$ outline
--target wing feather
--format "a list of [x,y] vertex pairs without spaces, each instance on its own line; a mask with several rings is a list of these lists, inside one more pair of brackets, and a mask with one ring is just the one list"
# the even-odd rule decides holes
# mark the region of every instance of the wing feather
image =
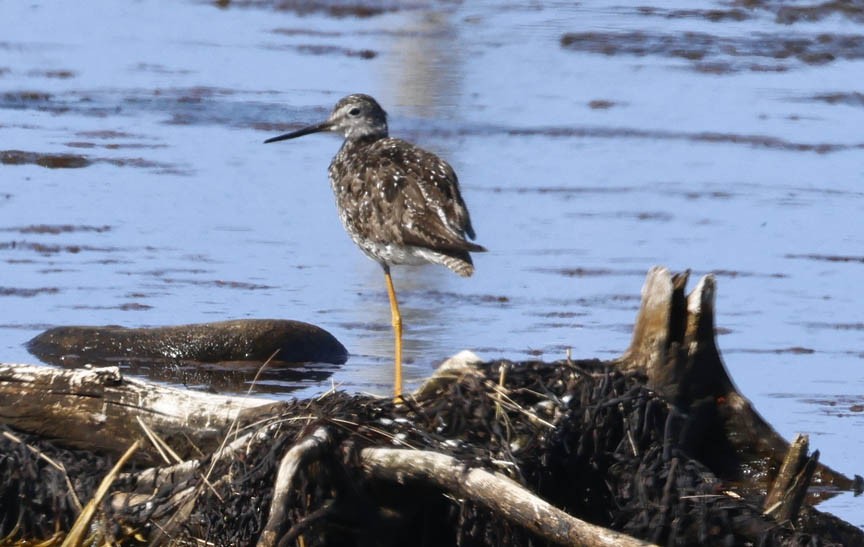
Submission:
[[379,200],[366,200],[370,203],[360,214],[374,224],[373,229],[366,232],[380,243],[392,242],[444,251],[482,251],[483,247],[466,240],[466,236],[473,239],[474,233],[469,214],[461,195],[457,178],[451,166],[433,154],[404,141],[388,138],[375,141],[358,155],[362,162],[355,171],[365,191],[378,193]]

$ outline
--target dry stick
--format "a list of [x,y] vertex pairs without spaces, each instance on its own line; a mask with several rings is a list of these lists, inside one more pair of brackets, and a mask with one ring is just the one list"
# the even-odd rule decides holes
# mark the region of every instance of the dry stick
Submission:
[[62,547],[69,547],[81,545],[97,507],[102,501],[119,474],[120,470],[138,449],[141,444],[141,440],[136,440],[126,451],[117,462],[108,474],[102,480],[93,497],[84,508],[77,519],[69,533],[62,543]]
[[[154,433],[143,421],[140,416],[136,416],[136,420],[151,443],[167,465],[171,465],[172,463],[159,441],[157,441]],[[179,459],[178,461],[174,463],[179,463]]]
[[580,520],[551,505],[506,476],[477,468],[471,469],[452,457],[433,452],[383,448],[366,448],[361,451],[360,457],[365,471],[371,478],[401,483],[414,480],[433,484],[457,498],[465,498],[482,505],[551,542],[561,545],[590,547],[609,546],[629,547],[652,545],[635,538]]
[[502,363],[499,367],[499,393],[497,398],[495,402],[495,414],[496,420],[500,420],[503,413],[501,405],[502,401],[501,393],[503,393],[507,374],[508,370],[508,366],[506,363]]
[[284,526],[286,519],[286,511],[288,507],[288,498],[291,492],[291,485],[294,478],[300,468],[308,464],[310,460],[317,459],[322,451],[329,445],[330,437],[326,429],[321,427],[292,447],[281,460],[274,486],[274,491],[267,522],[258,542],[258,547],[271,547],[276,545],[281,530]]
[[541,418],[536,414],[528,410],[521,406],[507,395],[505,390],[489,380],[483,383],[495,393],[484,393],[495,402],[509,408],[511,410],[519,412],[528,417],[531,422],[535,425],[539,424],[552,429],[557,426]]

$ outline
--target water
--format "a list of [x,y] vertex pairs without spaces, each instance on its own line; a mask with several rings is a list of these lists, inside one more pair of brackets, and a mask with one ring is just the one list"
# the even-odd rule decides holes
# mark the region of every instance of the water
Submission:
[[[371,11],[333,3],[299,13],[270,2],[117,2],[96,0],[87,3],[7,2],[0,7],[0,150],[32,153],[3,156],[0,177],[0,360],[33,363],[22,343],[49,326],[79,324],[165,325],[248,317],[292,318],[312,322],[332,331],[351,351],[351,359],[326,381],[285,382],[285,390],[304,397],[335,385],[353,391],[388,393],[392,379],[388,304],[381,269],[358,252],[340,227],[325,173],[339,138],[323,135],[264,146],[263,139],[324,117],[337,98],[356,91],[375,95],[391,115],[391,132],[447,157],[459,175],[480,241],[490,252],[476,256],[477,274],[466,281],[439,267],[394,269],[406,326],[406,380],[413,387],[447,356],[467,347],[486,357],[561,359],[569,347],[575,357],[613,358],[627,346],[645,271],[654,264],[718,275],[718,343],[737,386],[785,437],[807,432],[825,463],[848,474],[862,473],[858,455],[864,448],[864,347],[860,281],[864,266],[864,135],[862,9],[826,13],[804,3],[752,3],[750,10],[719,3],[542,2],[504,5],[495,2],[374,4]],[[845,494],[820,507],[864,527],[864,504]],[[86,164],[77,168],[45,168],[37,162]]]

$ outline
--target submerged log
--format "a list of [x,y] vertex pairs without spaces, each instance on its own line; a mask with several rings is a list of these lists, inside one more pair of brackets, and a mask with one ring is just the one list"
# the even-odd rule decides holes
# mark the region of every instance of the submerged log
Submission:
[[[65,500],[91,500],[97,487],[91,469],[104,473],[134,438],[147,437],[147,468],[130,467],[114,483],[111,501],[100,505],[95,541],[119,543],[134,537],[156,544],[199,541],[221,544],[387,545],[424,544],[519,545],[639,543],[728,545],[733,544],[790,545],[802,543],[864,545],[862,531],[805,506],[781,522],[763,514],[767,470],[780,461],[787,445],[735,390],[717,351],[713,329],[714,278],[706,275],[688,298],[684,293],[685,278],[657,269],[650,271],[630,350],[612,364],[593,360],[540,363],[483,362],[468,353],[448,363],[400,406],[390,400],[333,392],[311,400],[277,402],[194,394],[181,413],[169,402],[191,394],[126,378],[116,370],[77,371],[0,366],[0,420],[17,431],[0,439],[0,500],[22,500],[0,511],[0,536],[43,538],[70,528],[82,506]],[[855,483],[820,465],[824,485],[831,476],[835,487]],[[42,455],[64,465],[50,466]],[[41,504],[46,497],[63,503]],[[755,469],[754,481],[743,471]],[[497,488],[506,483],[507,497]],[[68,451],[70,445],[89,452]]]
[[286,363],[310,362],[343,363],[347,360],[347,350],[332,334],[312,324],[297,321],[264,319],[245,319],[208,323],[149,328],[128,328],[117,326],[67,326],[52,328],[33,338],[27,344],[29,351],[44,361],[53,364],[79,366],[91,362],[103,363],[121,360],[163,359],[206,363],[240,361],[265,361],[271,358]]

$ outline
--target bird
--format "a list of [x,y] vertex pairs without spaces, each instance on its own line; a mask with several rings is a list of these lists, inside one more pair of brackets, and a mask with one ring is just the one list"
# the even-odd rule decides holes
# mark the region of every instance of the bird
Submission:
[[471,252],[485,252],[486,248],[471,241],[476,237],[455,171],[444,159],[409,142],[389,136],[386,112],[374,98],[365,94],[351,94],[339,100],[326,120],[263,141],[272,143],[321,132],[333,132],[344,136],[343,144],[330,163],[328,173],[341,222],[353,241],[369,257],[382,266],[389,299],[394,340],[395,379],[394,392],[396,402],[402,401],[402,319],[390,270],[393,265],[430,263],[443,265],[462,277],[469,277],[475,272]]

